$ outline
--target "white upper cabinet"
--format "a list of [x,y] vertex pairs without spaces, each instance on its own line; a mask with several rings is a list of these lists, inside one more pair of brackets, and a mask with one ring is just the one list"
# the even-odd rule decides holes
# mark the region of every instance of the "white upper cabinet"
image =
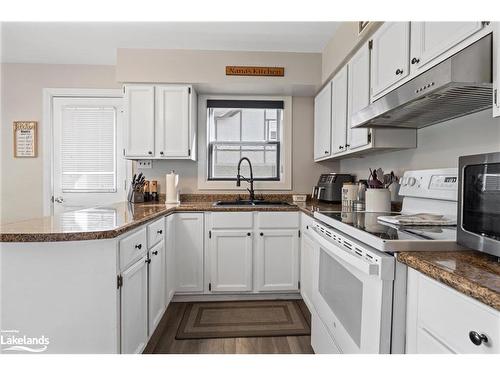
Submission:
[[422,70],[428,68],[427,64],[467,38],[478,31],[483,27],[481,22],[411,22],[411,51],[410,60],[412,72]]
[[253,265],[253,238],[251,230],[212,230],[209,238],[210,288],[211,292],[233,292],[252,291],[253,287],[252,279]]
[[185,86],[167,85],[163,86],[156,86],[156,118],[155,129],[156,134],[155,139],[156,153],[156,157],[162,158],[173,157],[188,157],[190,152],[189,137],[189,102],[190,88]]
[[370,53],[368,44],[364,44],[351,59],[348,64],[348,112],[347,141],[349,149],[355,149],[368,144],[369,129],[351,129],[351,115],[366,107],[370,104]]
[[190,85],[145,85],[127,84],[124,88],[125,95],[126,129],[125,136],[126,136],[124,156],[131,159],[186,159],[195,160],[196,136],[196,94]]
[[409,74],[410,31],[410,22],[386,22],[381,27],[374,35],[372,39],[371,76],[371,94],[372,98],[376,96],[397,83]]
[[154,136],[155,120],[154,97],[155,93],[154,86],[150,85],[127,85],[124,89],[124,106],[125,114],[124,118],[125,124],[125,143],[124,156],[131,158],[152,158],[154,155]]
[[332,87],[331,82],[329,82],[318,94],[315,98],[314,103],[314,159],[316,160],[331,156],[331,117],[332,107],[331,109]]
[[338,72],[332,80],[332,98],[331,102],[332,114],[332,120],[331,124],[332,128],[332,138],[331,142],[333,154],[344,152],[347,147],[347,103],[348,81],[348,67],[346,65]]

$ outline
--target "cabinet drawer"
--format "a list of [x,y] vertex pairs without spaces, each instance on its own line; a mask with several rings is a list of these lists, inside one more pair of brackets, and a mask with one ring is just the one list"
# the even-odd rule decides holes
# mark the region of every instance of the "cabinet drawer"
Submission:
[[258,228],[263,229],[270,228],[268,229],[281,228],[299,228],[299,212],[258,212]]
[[[500,313],[493,309],[423,275],[419,278],[418,309],[418,327],[426,331],[436,339],[456,353],[500,353]],[[468,336],[472,330],[487,337],[488,342],[480,345],[475,345]]]
[[147,250],[147,245],[146,238],[147,240],[146,228],[144,227],[139,230],[120,240],[119,245],[119,249],[120,269],[123,270],[128,266],[138,259],[146,254]]
[[164,239],[165,235],[165,220],[166,219],[162,218],[158,220],[147,226],[148,238],[148,248],[150,249],[162,240]]
[[253,226],[253,212],[217,212],[215,213],[210,213],[211,223],[211,229],[251,229]]

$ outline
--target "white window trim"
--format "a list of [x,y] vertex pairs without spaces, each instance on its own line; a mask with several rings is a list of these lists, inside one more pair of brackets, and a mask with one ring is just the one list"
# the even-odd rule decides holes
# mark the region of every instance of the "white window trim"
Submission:
[[[42,156],[43,170],[42,200],[43,216],[53,215],[53,204],[52,200],[53,188],[53,172],[52,168],[53,160],[53,125],[52,121],[53,117],[53,99],[57,97],[95,97],[118,98],[123,98],[123,94],[121,89],[89,89],[67,88],[43,88],[43,114],[41,128],[41,147],[43,154]],[[128,180],[132,173],[132,162],[127,160],[127,173],[126,177]]]
[[247,184],[243,183],[241,187],[237,187],[234,181],[212,181],[208,180],[208,172],[207,151],[208,147],[207,132],[207,100],[282,100],[284,104],[282,127],[282,138],[280,148],[280,159],[282,162],[280,166],[281,172],[280,177],[280,181],[254,181],[254,188],[257,190],[292,190],[292,96],[264,96],[230,95],[199,95],[198,100],[198,153],[199,157],[198,166],[198,190],[225,190],[246,191]]

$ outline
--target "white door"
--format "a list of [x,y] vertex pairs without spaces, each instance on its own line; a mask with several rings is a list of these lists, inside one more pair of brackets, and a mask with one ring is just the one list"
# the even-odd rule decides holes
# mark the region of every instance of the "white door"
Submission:
[[127,157],[146,158],[150,158],[154,157],[155,151],[155,110],[154,106],[155,102],[155,90],[153,85],[126,85],[124,98],[125,126],[125,142],[123,154]]
[[303,233],[301,241],[300,258],[300,290],[304,301],[311,312],[313,308],[312,301],[312,287],[313,283],[314,263],[316,247],[314,241],[307,233]]
[[126,200],[126,190],[127,168],[131,165],[123,157],[121,152],[122,144],[122,98],[78,98],[53,98],[53,158],[52,162],[53,184],[53,213],[58,214],[65,211],[70,211],[92,206],[105,205]]
[[315,98],[314,103],[314,158],[315,160],[330,156],[331,152],[331,101],[332,89],[330,81]]
[[190,128],[189,125],[190,120],[189,115],[190,111],[189,104],[190,89],[188,86],[166,85],[159,85],[155,87],[156,105],[156,119],[155,124],[156,144],[155,151],[156,157],[165,158],[173,158],[186,157],[190,156],[189,133]]
[[161,241],[149,251],[149,260],[150,258],[149,268],[149,333],[152,334],[158,325],[162,317],[165,310],[165,271],[164,273],[165,261],[164,256],[165,254],[164,241]]
[[421,70],[427,68],[427,64],[467,38],[482,28],[482,22],[411,22],[411,52],[410,59],[412,72]]
[[174,222],[175,214],[167,216],[165,221],[166,223],[165,251],[166,275],[166,305],[167,307],[173,297],[175,292],[175,269],[174,246],[174,242],[175,224]]
[[212,230],[209,241],[210,280],[212,292],[224,292],[251,291],[253,288],[252,282],[253,260],[253,240],[251,231],[230,231]]
[[175,254],[175,268],[177,285],[176,292],[203,292],[203,228],[203,213],[179,213],[175,215],[175,244],[174,248]]
[[404,78],[409,74],[410,22],[386,22],[374,35],[372,40],[371,73],[371,82],[372,98]]
[[347,141],[349,149],[355,149],[368,144],[368,129],[351,129],[351,116],[360,110],[366,107],[370,104],[370,56],[368,44],[364,44],[351,59],[348,64],[348,127]]
[[298,291],[299,267],[298,249],[299,243],[298,230],[266,230],[259,233],[257,252],[256,270],[257,286],[258,291]]
[[346,151],[347,139],[347,108],[348,84],[347,86],[348,78],[348,68],[346,64],[335,76],[332,80],[332,139],[331,141],[333,154],[341,153]]
[[145,346],[148,338],[148,285],[147,258],[143,257],[133,265],[122,273],[123,280],[123,284],[121,288],[121,353],[128,354],[132,354],[141,353]]

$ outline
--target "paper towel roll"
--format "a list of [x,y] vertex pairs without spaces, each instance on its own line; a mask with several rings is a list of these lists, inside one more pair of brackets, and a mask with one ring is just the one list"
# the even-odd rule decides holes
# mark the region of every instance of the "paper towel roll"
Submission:
[[178,184],[179,176],[173,171],[172,171],[168,174],[166,174],[166,185],[165,183],[166,191],[166,203],[179,203],[178,196]]

